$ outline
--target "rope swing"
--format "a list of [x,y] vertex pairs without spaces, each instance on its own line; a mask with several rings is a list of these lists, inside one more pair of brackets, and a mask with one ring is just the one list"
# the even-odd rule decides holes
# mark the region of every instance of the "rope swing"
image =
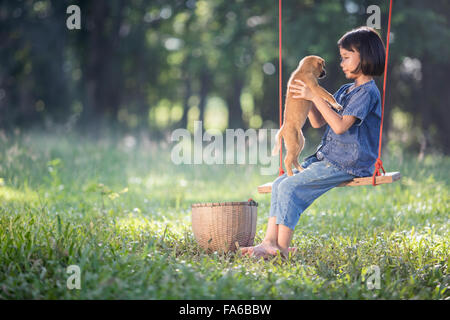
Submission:
[[[339,187],[350,186],[358,186],[371,185],[375,186],[381,184],[391,183],[400,179],[401,177],[400,172],[390,172],[386,173],[381,160],[382,135],[384,116],[384,112],[386,89],[387,70],[389,53],[391,21],[392,5],[393,0],[390,0],[386,49],[386,55],[384,73],[382,107],[382,112],[380,128],[378,156],[375,163],[375,169],[372,177],[368,177],[356,178],[350,181],[345,182],[339,185]],[[282,25],[281,21],[282,13],[282,0],[279,0],[279,126],[282,127]],[[270,182],[258,187],[258,193],[270,193],[272,182]],[[285,174],[282,165],[282,142],[280,145],[280,158],[279,175]],[[380,169],[384,172],[381,174]]]

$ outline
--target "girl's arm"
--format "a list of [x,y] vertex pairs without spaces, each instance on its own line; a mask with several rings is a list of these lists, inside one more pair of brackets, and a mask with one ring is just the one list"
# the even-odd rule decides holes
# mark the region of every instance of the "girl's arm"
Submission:
[[337,113],[333,110],[331,108],[325,100],[320,97],[314,96],[311,101],[312,101],[321,115],[324,119],[330,126],[333,131],[337,134],[342,134],[345,132],[353,125],[357,118],[354,116],[346,115],[342,116]]
[[319,128],[326,124],[326,122],[324,118],[323,118],[321,114],[317,109],[315,105],[313,104],[312,108],[310,110],[308,117],[312,127],[315,128]]

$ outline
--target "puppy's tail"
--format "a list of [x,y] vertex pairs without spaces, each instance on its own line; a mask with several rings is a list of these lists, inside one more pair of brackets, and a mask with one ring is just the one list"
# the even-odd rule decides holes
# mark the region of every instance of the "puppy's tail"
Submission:
[[280,129],[276,135],[275,139],[275,143],[274,147],[272,151],[272,156],[274,156],[278,154],[279,153],[279,149],[281,145],[282,141],[282,133],[281,135],[282,130]]

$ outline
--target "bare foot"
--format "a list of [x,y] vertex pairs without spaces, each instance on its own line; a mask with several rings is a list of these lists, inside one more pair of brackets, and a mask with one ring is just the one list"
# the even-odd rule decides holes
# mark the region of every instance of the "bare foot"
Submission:
[[242,254],[245,255],[256,257],[261,257],[265,259],[267,259],[271,257],[276,256],[280,249],[278,246],[272,244],[264,243],[264,242],[256,246],[250,247],[245,247],[240,249]]

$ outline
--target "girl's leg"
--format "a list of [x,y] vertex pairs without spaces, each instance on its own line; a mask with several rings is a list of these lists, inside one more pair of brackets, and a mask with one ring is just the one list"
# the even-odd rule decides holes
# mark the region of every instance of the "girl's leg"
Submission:
[[[282,255],[287,257],[289,253],[289,246],[293,236],[293,230],[286,226],[282,224],[278,224],[278,236],[277,243],[278,247],[281,252]],[[291,251],[296,251],[293,247]]]
[[[278,206],[279,190],[279,186],[282,182],[288,178],[287,174],[285,173],[274,180],[272,184],[271,205],[269,213],[269,217],[268,224],[265,237],[262,243],[267,244],[270,246],[274,247],[278,245],[278,226],[276,223],[276,219],[277,211],[279,210]],[[301,164],[302,168],[306,169],[310,165],[319,160],[314,156],[310,156]],[[293,171],[294,175],[300,174],[300,171],[294,168]]]
[[[271,254],[275,254],[278,249],[277,245],[278,237],[278,226],[276,223],[276,219],[278,191],[278,187],[282,181],[288,177],[286,173],[276,178],[272,184],[271,203],[268,222],[265,236],[261,244],[255,246],[249,247],[245,247],[241,248],[241,254],[259,255],[258,256],[264,255],[268,252]],[[298,169],[293,169],[294,174],[299,173]]]
[[327,191],[337,186],[342,182],[350,180],[355,177],[337,168],[326,161],[321,161],[310,165],[308,168],[300,173],[282,181],[278,187],[278,210],[276,218],[276,223],[278,226],[278,233],[277,244],[282,254],[287,256],[289,252],[289,245],[292,239],[294,229],[303,211],[312,204],[314,200]]
[[[282,181],[283,181],[288,177],[286,173],[276,178],[272,184],[271,205],[269,213],[269,217],[268,224],[265,237],[263,243],[270,244],[268,245],[276,246],[278,237],[278,227],[276,223],[276,216],[278,200],[278,187]],[[295,171],[298,172],[298,170]]]
[[267,227],[265,238],[263,239],[262,243],[270,246],[274,246],[274,248],[277,244],[278,236],[278,226],[276,223],[276,216],[271,216],[273,217],[269,217]]

